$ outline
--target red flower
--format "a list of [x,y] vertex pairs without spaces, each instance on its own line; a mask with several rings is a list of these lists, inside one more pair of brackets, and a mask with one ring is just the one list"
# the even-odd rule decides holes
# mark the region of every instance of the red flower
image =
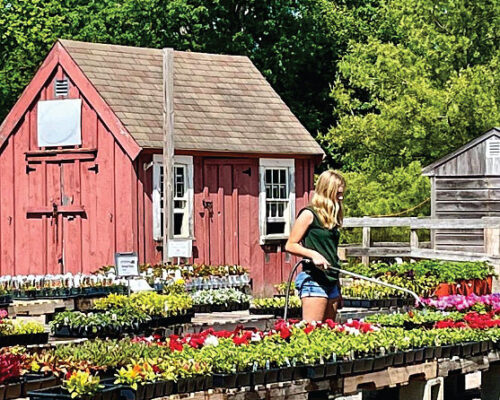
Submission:
[[183,349],[183,343],[179,340],[179,336],[177,335],[171,335],[169,339],[169,346],[171,351],[182,351]]
[[326,325],[331,329],[333,329],[339,325],[331,319],[327,319],[325,322]]
[[233,337],[233,343],[238,346],[241,345],[248,345],[250,340],[252,336],[252,332],[250,331],[246,331],[241,335],[237,335]]
[[291,336],[291,332],[289,328],[285,326],[279,330],[280,334],[280,337],[285,340],[289,338]]
[[316,328],[313,325],[309,324],[304,330],[305,333],[308,334],[314,330]]

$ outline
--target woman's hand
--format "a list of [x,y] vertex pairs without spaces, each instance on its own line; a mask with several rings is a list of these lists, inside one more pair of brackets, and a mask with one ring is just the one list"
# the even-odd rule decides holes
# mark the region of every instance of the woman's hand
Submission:
[[329,263],[320,253],[316,252],[315,251],[312,257],[312,261],[316,267],[321,268],[326,270],[328,267],[329,265]]

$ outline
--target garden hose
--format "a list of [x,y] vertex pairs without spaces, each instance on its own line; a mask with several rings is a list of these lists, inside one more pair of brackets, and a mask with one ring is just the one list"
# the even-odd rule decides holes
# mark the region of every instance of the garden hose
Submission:
[[[372,283],[387,287],[404,292],[411,295],[415,299],[416,303],[422,305],[420,306],[425,307],[425,305],[420,299],[418,295],[414,292],[396,285],[390,284],[374,278],[372,278],[339,268],[329,265],[328,269],[334,270],[342,274],[349,275],[356,278],[368,281]],[[308,259],[302,259],[294,266],[290,273],[286,289],[286,293],[284,313],[284,320],[287,320],[289,301],[289,296],[292,278],[297,269],[300,264],[312,263],[312,261]]]

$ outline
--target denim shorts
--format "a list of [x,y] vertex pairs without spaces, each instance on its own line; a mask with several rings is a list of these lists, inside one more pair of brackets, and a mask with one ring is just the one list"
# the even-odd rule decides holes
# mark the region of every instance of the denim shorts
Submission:
[[296,278],[295,281],[296,290],[298,290],[300,298],[307,297],[321,297],[329,299],[337,299],[340,295],[340,290],[338,285],[330,286],[324,286],[319,284],[311,278],[309,274],[305,272],[300,272]]

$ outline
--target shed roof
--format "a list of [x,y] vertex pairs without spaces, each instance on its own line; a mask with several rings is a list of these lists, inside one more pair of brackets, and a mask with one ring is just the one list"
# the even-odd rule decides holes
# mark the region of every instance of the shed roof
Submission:
[[[175,124],[174,142],[177,150],[230,152],[323,155],[322,149],[248,58],[244,56],[220,55],[192,52],[174,51],[174,102]],[[125,126],[140,146],[144,148],[163,148],[163,50],[155,49],[61,40],[60,42]]]
[[422,175],[431,175],[434,170],[439,167],[463,153],[474,147],[493,136],[500,136],[500,127],[494,127],[480,136],[474,139],[466,144],[455,151],[447,155],[427,166],[422,169]]

